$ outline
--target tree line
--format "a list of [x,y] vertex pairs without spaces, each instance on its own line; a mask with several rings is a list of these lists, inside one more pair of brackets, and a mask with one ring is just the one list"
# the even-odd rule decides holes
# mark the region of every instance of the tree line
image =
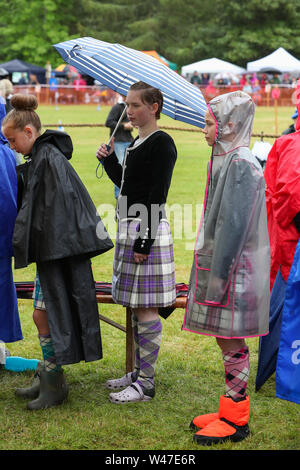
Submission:
[[76,37],[89,36],[109,42],[116,42],[140,50],[154,50],[171,61],[177,63],[179,67],[200,60],[216,57],[245,67],[247,62],[263,57],[281,46],[300,59],[300,0],[125,0],[115,0],[111,2],[104,0],[0,0],[1,11],[0,22],[0,63],[17,58],[44,67],[48,59],[53,67],[63,62],[52,45],[56,43]]

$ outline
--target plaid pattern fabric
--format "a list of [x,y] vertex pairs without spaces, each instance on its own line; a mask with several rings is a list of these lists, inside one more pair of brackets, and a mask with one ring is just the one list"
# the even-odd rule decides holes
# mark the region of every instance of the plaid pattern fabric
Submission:
[[37,272],[34,283],[34,288],[32,297],[34,300],[34,308],[41,310],[46,310],[46,307],[43,299],[43,295],[39,279],[38,273]]
[[154,381],[155,369],[161,342],[162,326],[160,318],[156,321],[142,322],[138,322],[137,326],[138,328],[138,338],[140,362],[140,369],[137,381],[142,387],[151,388],[154,386]]
[[249,378],[249,371],[250,367],[249,362],[249,350],[247,346],[241,349],[236,351],[223,352],[223,358],[225,373],[226,395],[233,399],[237,399],[245,397]]
[[155,240],[151,248],[147,261],[140,264],[134,263],[133,252],[133,247],[139,226],[139,220],[123,220],[119,221],[117,234],[113,267],[112,292],[113,299],[116,303],[134,308],[166,307],[175,303],[176,299],[175,272],[172,237],[168,222],[163,219],[160,223]]
[[53,346],[52,340],[50,335],[39,335],[39,340],[42,351],[42,353],[44,361],[44,366],[46,371],[49,372],[56,372],[61,370],[61,366],[56,364],[56,359]]
[[[253,285],[251,284],[252,268],[250,257],[247,254],[242,256],[236,270],[232,275],[232,281],[230,286],[229,301],[227,307],[210,306],[204,305],[197,295],[196,274],[196,268],[194,263],[191,275],[191,280],[186,313],[184,324],[184,329],[189,329],[201,333],[224,337],[241,337],[254,336],[259,334],[259,322],[257,306],[257,300]],[[267,310],[264,314],[268,315]]]

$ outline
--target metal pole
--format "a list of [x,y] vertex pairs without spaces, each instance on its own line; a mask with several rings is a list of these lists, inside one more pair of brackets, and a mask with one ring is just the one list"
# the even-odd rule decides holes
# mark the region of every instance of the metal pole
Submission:
[[127,107],[126,104],[122,113],[114,130],[111,136],[110,137],[109,141],[107,145],[107,149],[109,152],[110,148],[110,144],[120,124],[127,110]]

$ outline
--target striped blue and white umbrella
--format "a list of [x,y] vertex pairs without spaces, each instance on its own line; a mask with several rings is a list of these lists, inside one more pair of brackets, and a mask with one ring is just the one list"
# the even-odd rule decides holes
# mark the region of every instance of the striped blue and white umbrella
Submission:
[[204,117],[207,106],[203,96],[200,90],[168,67],[145,53],[117,44],[113,44],[87,37],[64,41],[54,45],[66,63],[70,64],[83,73],[92,77],[113,90],[125,95],[132,84],[138,81],[143,81],[156,88],[160,89],[164,98],[163,113],[176,120],[182,121],[201,128],[205,126]]

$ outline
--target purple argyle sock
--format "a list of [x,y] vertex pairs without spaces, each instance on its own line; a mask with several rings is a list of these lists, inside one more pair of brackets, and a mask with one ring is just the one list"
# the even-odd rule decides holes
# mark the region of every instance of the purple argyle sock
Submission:
[[137,381],[144,388],[154,388],[154,382],[155,368],[160,347],[162,330],[161,320],[159,318],[158,320],[146,322],[138,322],[137,326],[140,362],[140,369]]

